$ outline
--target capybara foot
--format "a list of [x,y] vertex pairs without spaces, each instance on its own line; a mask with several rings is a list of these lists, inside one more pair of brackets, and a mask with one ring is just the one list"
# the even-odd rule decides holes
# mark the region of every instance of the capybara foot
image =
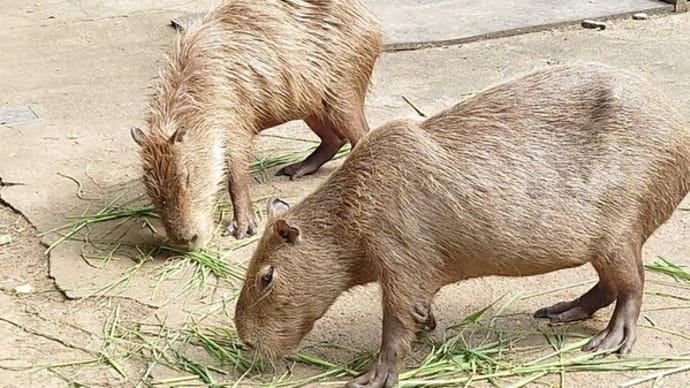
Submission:
[[[315,172],[325,163],[333,158],[333,157],[345,142],[333,134],[334,139],[325,140],[306,158],[303,161],[286,166],[280,169],[276,174],[277,176],[284,175],[288,175],[292,181],[306,175],[309,175]],[[312,126],[312,128],[318,128],[313,126]]]
[[416,323],[421,327],[422,331],[429,332],[434,331],[437,325],[435,318],[432,311],[431,306],[427,305],[425,306],[417,306],[413,313],[413,317]]
[[248,215],[243,216],[239,215],[227,226],[226,230],[226,234],[232,234],[237,240],[242,239],[246,236],[250,236],[256,234],[258,227],[258,221],[254,213],[250,211]]
[[618,304],[623,304],[623,306],[617,305],[612,318],[607,328],[596,335],[581,349],[584,351],[594,351],[610,349],[613,351],[616,347],[620,346],[616,352],[621,355],[629,354],[636,340],[636,323],[639,307],[636,307],[636,302],[632,300],[623,302],[619,299]]
[[607,282],[600,281],[590,290],[580,297],[572,301],[558,303],[554,305],[540,309],[534,313],[534,318],[547,318],[551,320],[551,323],[563,323],[583,320],[591,318],[595,312],[613,302],[616,297],[615,287]]
[[563,302],[537,310],[534,314],[534,318],[547,318],[553,323],[563,323],[584,320],[591,318],[594,311],[592,311],[574,301]]
[[295,180],[304,176],[309,175],[317,171],[320,166],[319,165],[315,165],[306,161],[301,162],[292,164],[279,169],[275,176],[289,176],[291,180]]
[[629,354],[636,339],[636,327],[633,323],[632,325],[615,325],[611,328],[606,328],[590,340],[582,349],[584,351],[594,351],[610,349],[614,349],[620,345],[620,348],[615,352],[621,355]]
[[391,388],[397,383],[397,372],[395,364],[377,363],[376,366],[368,372],[353,379],[346,384],[346,388]]

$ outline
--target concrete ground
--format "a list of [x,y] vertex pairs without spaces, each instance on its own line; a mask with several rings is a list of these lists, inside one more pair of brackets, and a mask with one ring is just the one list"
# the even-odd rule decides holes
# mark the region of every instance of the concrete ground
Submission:
[[[541,1],[524,1],[486,0],[482,1],[464,0],[441,0],[431,1],[409,0],[365,0],[365,2],[378,17],[384,32],[384,45],[387,50],[403,50],[452,44],[465,43],[490,37],[497,37],[537,31],[589,19],[607,19],[612,17],[629,16],[637,12],[654,13],[665,13],[674,11],[673,5],[659,0],[634,0],[600,1],[596,0],[563,2]],[[185,21],[203,16],[203,9],[198,12],[182,14],[172,20],[175,24],[184,25]]]
[[[170,299],[179,289],[181,275],[160,280],[159,270],[170,263],[155,259],[140,264],[119,253],[108,260],[99,260],[98,241],[70,241],[60,245],[46,258],[43,249],[61,235],[50,230],[68,222],[67,217],[96,212],[118,196],[121,202],[141,195],[136,148],[129,135],[129,127],[142,124],[148,82],[155,74],[155,66],[171,43],[175,32],[166,25],[172,17],[201,9],[203,2],[174,0],[162,7],[158,1],[47,1],[40,3],[8,0],[0,15],[0,108],[30,106],[40,120],[0,127],[0,178],[20,185],[0,187],[0,235],[9,234],[13,241],[0,247],[0,349],[0,382],[9,387],[61,386],[76,382],[88,386],[133,386],[150,365],[136,356],[117,359],[121,372],[105,363],[103,354],[112,354],[107,329],[115,316],[123,322],[152,322],[165,316],[169,325],[180,325],[207,312],[214,312],[204,323],[230,325],[229,318],[217,310],[220,302],[232,299],[233,287],[207,287]],[[384,54],[377,65],[367,108],[372,127],[396,117],[419,118],[402,96],[429,114],[464,98],[468,94],[537,67],[572,61],[597,61],[641,72],[666,93],[685,116],[690,118],[690,14],[653,17],[642,21],[626,20],[611,22],[605,31],[584,30],[576,26],[456,46]],[[489,278],[460,283],[442,290],[433,307],[442,328],[506,295],[537,293],[595,278],[591,268],[585,267],[542,276],[520,279]],[[379,342],[380,312],[376,287],[365,287],[342,297],[305,340],[308,345],[324,341],[375,352]],[[636,355],[685,354],[690,352],[687,290],[676,299],[661,295],[672,292],[657,283],[648,282]],[[682,265],[690,265],[690,217],[680,210],[646,245],[644,255],[647,264],[662,256]],[[251,187],[255,198],[277,193],[294,202],[310,191],[340,163],[332,161],[316,175],[294,182],[267,174],[257,176]],[[546,304],[575,297],[584,291],[583,286],[521,301],[506,308],[519,317],[501,323],[510,328],[545,327],[529,318],[529,313]],[[567,373],[563,381],[546,379],[546,383],[573,386],[611,386],[641,375],[633,372]],[[590,334],[603,328],[611,312],[610,308],[598,313],[593,321],[568,325],[562,330]],[[257,144],[256,157],[268,155],[277,148],[304,148],[300,142],[285,144],[265,135]],[[302,123],[293,122],[268,132],[314,139]],[[150,231],[139,221],[125,236],[134,243],[150,240]],[[250,245],[222,257],[232,263],[245,263],[254,246]],[[685,386],[688,375],[676,374],[664,380],[668,386]],[[102,237],[117,224],[94,225],[91,236]],[[158,379],[180,375],[164,368],[155,368],[149,375]],[[343,361],[340,352],[324,350],[321,354],[332,361]],[[127,284],[117,283],[136,266],[137,270]],[[650,280],[669,279],[662,275],[648,274]],[[220,239],[219,245],[233,245],[232,239]],[[27,284],[33,291],[22,292]]]
[[532,31],[546,25],[553,25],[587,19],[593,19],[635,12],[663,12],[672,9],[672,5],[655,0],[637,0],[607,1],[596,0],[559,2],[545,1],[521,1],[487,0],[483,1],[461,0],[426,1],[414,0],[370,0],[366,1],[380,18],[386,36],[385,43],[392,48],[408,48],[423,45],[433,45],[442,42],[464,42],[489,35],[495,36],[507,33],[511,34]]

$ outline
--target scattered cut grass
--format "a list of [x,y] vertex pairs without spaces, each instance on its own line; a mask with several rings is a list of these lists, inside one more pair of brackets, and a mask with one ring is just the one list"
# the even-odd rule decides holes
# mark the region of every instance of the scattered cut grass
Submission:
[[[50,254],[55,248],[68,241],[76,241],[82,243],[82,257],[88,265],[98,268],[105,268],[112,259],[128,256],[133,262],[132,266],[118,278],[92,291],[90,296],[101,296],[114,293],[132,285],[133,279],[154,256],[167,253],[168,259],[155,273],[159,283],[180,276],[187,279],[168,300],[172,300],[182,294],[205,286],[211,279],[215,280],[217,285],[219,280],[239,281],[243,279],[244,272],[243,268],[225,259],[229,253],[253,243],[259,238],[258,234],[220,247],[212,244],[204,249],[191,251],[164,245],[155,246],[153,248],[122,240],[131,228],[143,225],[156,235],[157,231],[151,220],[158,217],[153,206],[149,204],[131,205],[121,203],[124,193],[115,198],[95,213],[88,213],[68,218],[68,223],[42,234],[59,233],[59,237],[45,249],[45,254]],[[312,145],[306,149],[284,153],[274,153],[253,162],[250,166],[250,173],[260,173],[268,169],[301,161],[316,149],[318,142],[304,139],[285,138],[285,140],[306,142]],[[220,201],[217,207],[220,212],[220,218],[224,218],[230,211],[229,205]],[[349,155],[350,149],[349,144],[341,148],[333,159],[339,159]],[[99,225],[107,225],[111,228],[95,237],[93,227]],[[81,183],[75,178],[64,176],[76,183],[79,198],[84,198]],[[282,138],[276,135],[264,135],[271,137]],[[157,286],[152,292],[159,291]]]
[[656,261],[652,264],[645,265],[645,268],[648,270],[660,273],[666,274],[673,277],[676,281],[680,281],[690,283],[690,273],[681,266],[675,264],[664,258],[660,257],[658,261]]
[[[526,328],[514,329],[511,322],[516,314],[500,314],[512,303],[531,296],[511,298],[489,318],[487,315],[496,302],[471,314],[446,328],[438,338],[425,334],[420,335],[415,346],[417,356],[414,367],[401,372],[398,387],[449,387],[468,386],[482,382],[501,386],[520,387],[535,383],[550,376],[563,379],[568,372],[648,372],[621,383],[621,387],[629,387],[672,374],[687,371],[690,367],[690,354],[616,357],[603,357],[606,351],[592,352],[579,351],[592,335],[577,332],[564,327],[542,327],[525,314],[520,319],[531,324]],[[106,345],[100,355],[117,355],[99,360],[117,371],[118,361],[137,356],[147,361],[145,372],[136,378],[139,386],[159,387],[196,386],[230,387],[237,386],[260,386],[268,388],[294,388],[317,382],[322,386],[340,386],[349,379],[367,370],[376,357],[374,353],[348,349],[343,362],[334,362],[317,355],[335,345],[322,343],[304,347],[302,351],[289,358],[290,363],[309,367],[315,372],[305,377],[293,377],[290,367],[282,374],[280,365],[275,365],[275,373],[252,357],[242,345],[232,327],[208,325],[202,321],[218,312],[211,312],[200,318],[192,316],[180,328],[174,328],[163,320],[154,323],[120,322],[117,310],[107,325]],[[156,368],[167,368],[176,372],[178,376],[170,378],[154,378]],[[259,372],[268,371],[268,375]]]

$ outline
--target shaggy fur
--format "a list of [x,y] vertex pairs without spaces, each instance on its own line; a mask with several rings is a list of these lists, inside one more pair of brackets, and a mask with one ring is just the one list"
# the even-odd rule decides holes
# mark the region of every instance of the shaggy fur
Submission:
[[213,209],[219,187],[227,172],[230,195],[234,208],[233,231],[238,238],[255,232],[257,221],[252,209],[248,185],[248,169],[253,139],[262,130],[291,120],[302,119],[323,139],[320,148],[303,162],[283,169],[281,173],[295,178],[311,173],[332,157],[347,140],[354,145],[368,130],[363,105],[373,67],[381,49],[381,32],[369,10],[358,0],[234,0],[225,2],[210,12],[200,24],[188,28],[178,36],[176,43],[161,72],[151,100],[147,135],[136,129],[131,134],[142,147],[141,152],[147,191],[160,214],[169,237],[175,242],[198,246],[211,236]]
[[[677,112],[650,85],[628,72],[594,64],[551,67],[494,87],[420,123],[393,121],[369,133],[343,164],[319,188],[292,209],[274,212],[250,263],[244,287],[238,299],[235,320],[240,337],[262,353],[277,357],[293,350],[339,295],[353,286],[377,281],[383,291],[383,334],[379,359],[371,371],[352,381],[349,386],[388,387],[396,383],[398,366],[415,332],[434,319],[429,308],[433,297],[442,286],[465,279],[483,276],[528,276],[591,263],[599,274],[599,283],[582,297],[539,310],[535,315],[560,322],[585,319],[615,301],[617,305],[608,327],[590,341],[585,350],[611,348],[620,345],[619,353],[628,353],[635,341],[644,277],[640,250],[649,236],[668,219],[690,188],[690,129]],[[264,278],[272,270],[271,282]]]

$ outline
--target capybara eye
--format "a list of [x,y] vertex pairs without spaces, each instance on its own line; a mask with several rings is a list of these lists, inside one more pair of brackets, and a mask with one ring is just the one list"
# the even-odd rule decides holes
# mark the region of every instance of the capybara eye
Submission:
[[262,276],[261,281],[262,279],[262,286],[264,290],[270,285],[273,279],[273,274],[274,270],[272,266],[269,266],[267,270]]

